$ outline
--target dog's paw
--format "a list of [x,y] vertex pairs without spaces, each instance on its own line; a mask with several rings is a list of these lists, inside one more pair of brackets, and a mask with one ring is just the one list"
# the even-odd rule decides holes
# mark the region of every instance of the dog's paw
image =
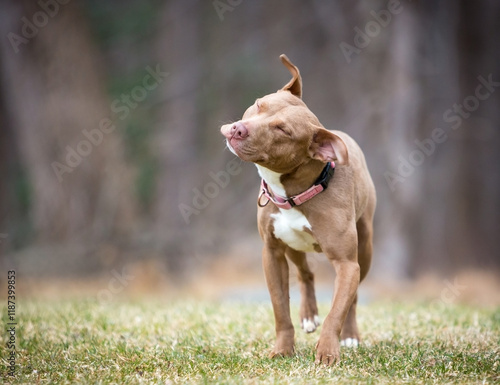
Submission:
[[315,364],[323,364],[329,366],[339,362],[340,360],[340,349],[338,343],[338,339],[332,338],[320,338],[316,346],[316,355]]
[[301,322],[301,326],[303,330],[307,333],[311,333],[315,331],[320,324],[321,323],[320,319],[318,315],[316,315],[312,318],[303,318]]
[[295,350],[293,346],[290,348],[291,347],[285,348],[279,348],[275,347],[269,354],[268,356],[272,359],[276,358],[280,358],[293,356]]
[[359,346],[359,340],[355,338],[347,338],[342,340],[341,339],[340,345],[345,347],[349,347],[356,348]]
[[294,332],[293,327],[292,329],[284,330],[277,333],[275,344],[273,350],[269,354],[269,358],[282,357],[286,357],[291,356],[295,353],[294,342]]

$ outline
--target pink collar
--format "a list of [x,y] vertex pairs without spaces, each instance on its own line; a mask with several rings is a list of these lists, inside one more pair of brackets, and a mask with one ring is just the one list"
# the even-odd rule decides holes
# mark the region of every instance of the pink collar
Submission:
[[[333,176],[335,169],[334,161],[326,165],[321,174],[312,186],[304,192],[289,198],[280,196],[271,192],[267,184],[263,178],[261,181],[261,192],[258,199],[258,205],[262,207],[266,206],[271,200],[278,208],[287,210],[304,203],[320,193],[326,189],[330,180]],[[262,196],[264,196],[269,200],[264,204],[260,203]]]

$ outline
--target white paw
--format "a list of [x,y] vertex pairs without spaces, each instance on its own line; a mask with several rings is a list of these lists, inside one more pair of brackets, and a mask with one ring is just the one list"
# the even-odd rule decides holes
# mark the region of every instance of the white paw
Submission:
[[301,325],[303,330],[308,333],[314,332],[320,324],[320,320],[319,316],[315,315],[314,318],[315,319],[302,319]]
[[343,340],[342,339],[340,345],[343,346],[347,347],[351,347],[355,348],[358,347],[359,343],[359,342],[357,339],[353,338],[347,338]]

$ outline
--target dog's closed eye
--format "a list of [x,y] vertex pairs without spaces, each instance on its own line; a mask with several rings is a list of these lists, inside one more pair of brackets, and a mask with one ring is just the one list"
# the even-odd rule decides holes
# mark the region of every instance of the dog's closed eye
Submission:
[[283,133],[289,136],[290,136],[290,133],[286,130],[285,125],[285,124],[280,122],[281,123],[273,123],[271,124],[271,128],[275,130],[278,130]]

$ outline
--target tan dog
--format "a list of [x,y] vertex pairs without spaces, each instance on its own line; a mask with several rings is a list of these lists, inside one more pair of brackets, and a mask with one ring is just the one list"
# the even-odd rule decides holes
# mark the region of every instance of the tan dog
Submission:
[[222,126],[221,131],[226,138],[229,149],[243,160],[255,163],[263,180],[258,203],[258,221],[259,231],[264,243],[263,254],[263,265],[275,315],[276,343],[270,357],[291,355],[294,351],[294,330],[290,316],[289,297],[289,275],[287,257],[298,267],[301,294],[300,317],[302,328],[307,332],[313,332],[319,324],[312,271],[308,267],[305,252],[323,252],[334,266],[337,275],[332,306],[325,320],[316,349],[316,362],[330,365],[340,359],[340,345],[357,346],[360,339],[356,321],[357,288],[360,282],[366,276],[371,262],[372,248],[373,217],[376,203],[376,193],[362,151],[352,138],[343,132],[326,130],[301,99],[302,87],[299,71],[284,54],[281,59],[294,78],[280,90],[256,100],[246,111],[240,121]]

